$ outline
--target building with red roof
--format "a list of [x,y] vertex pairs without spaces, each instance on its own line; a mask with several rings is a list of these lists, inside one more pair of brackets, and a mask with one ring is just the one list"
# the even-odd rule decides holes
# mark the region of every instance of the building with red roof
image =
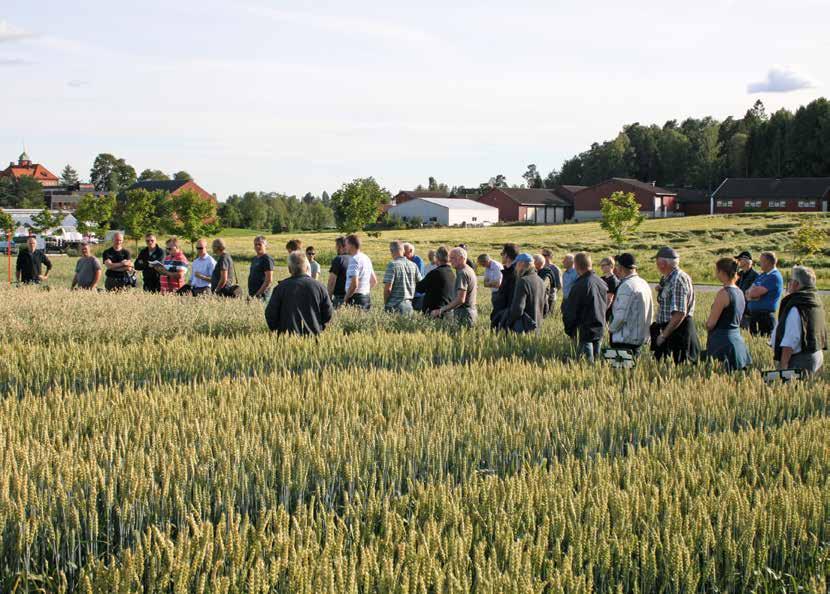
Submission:
[[33,178],[45,187],[52,187],[60,185],[59,178],[49,171],[43,165],[32,162],[25,151],[20,155],[17,163],[11,162],[7,168],[0,172],[0,177],[10,177],[14,179],[18,179],[24,176],[28,176]]

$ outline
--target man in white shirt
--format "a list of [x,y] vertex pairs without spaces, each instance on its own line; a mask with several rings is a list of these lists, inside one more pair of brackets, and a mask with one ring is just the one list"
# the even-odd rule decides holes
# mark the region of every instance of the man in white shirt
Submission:
[[361,238],[355,234],[346,236],[346,250],[351,257],[346,276],[346,287],[345,304],[354,306],[368,311],[371,307],[371,299],[370,295],[371,289],[378,283],[370,258],[361,251]]
[[636,356],[642,347],[650,338],[650,327],[654,313],[652,290],[648,283],[637,274],[637,264],[633,254],[625,253],[615,257],[614,275],[619,279],[619,284],[616,290],[616,296],[612,304],[612,316],[609,324],[610,344],[611,348],[631,350]]
[[190,283],[192,295],[197,296],[209,292],[211,284],[211,277],[216,263],[212,256],[208,253],[206,240],[200,239],[196,244],[197,257],[191,262],[191,274]]
[[802,266],[794,266],[788,286],[788,295],[782,300],[779,311],[778,323],[772,333],[771,345],[774,349],[774,358],[778,369],[801,369],[813,373],[818,372],[823,365],[824,359],[823,352],[827,347],[827,333],[823,304],[816,290],[816,275],[812,269]]
[[491,294],[495,294],[501,285],[503,266],[498,262],[490,258],[489,254],[482,254],[477,257],[477,262],[484,270],[484,274],[483,278],[484,282],[484,286],[491,289]]

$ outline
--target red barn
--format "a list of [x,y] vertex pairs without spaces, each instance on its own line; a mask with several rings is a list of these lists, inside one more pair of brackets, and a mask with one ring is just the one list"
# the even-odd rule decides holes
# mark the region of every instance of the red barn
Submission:
[[718,214],[763,211],[814,212],[828,212],[828,202],[830,202],[830,177],[814,178],[727,178],[713,194],[714,212]]
[[610,197],[614,192],[633,193],[640,206],[641,213],[652,218],[661,218],[675,215],[676,206],[676,193],[649,183],[627,178],[612,178],[581,190],[574,194],[574,218],[581,221],[597,219],[601,218],[601,199]]
[[699,190],[688,188],[669,188],[670,191],[676,192],[676,208],[678,212],[682,212],[685,216],[702,215],[707,215],[711,214],[711,194],[705,190]]
[[60,182],[58,177],[53,174],[42,165],[38,164],[32,162],[25,151],[19,157],[17,165],[12,161],[7,168],[0,172],[0,177],[10,177],[16,179],[25,176],[31,177],[40,183],[43,187],[51,187],[58,186]]
[[541,224],[561,223],[567,220],[567,211],[572,206],[569,202],[548,189],[538,189],[492,188],[476,200],[480,202],[499,209],[499,221],[504,222],[531,222]]
[[204,199],[216,202],[216,197],[202,188],[192,180],[163,180],[159,181],[139,181],[130,186],[129,190],[138,189],[144,189],[151,192],[161,190],[173,196],[187,190],[193,191]]

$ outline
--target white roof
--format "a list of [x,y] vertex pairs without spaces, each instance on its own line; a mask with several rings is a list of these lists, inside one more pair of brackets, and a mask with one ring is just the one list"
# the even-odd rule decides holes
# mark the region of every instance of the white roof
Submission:
[[448,208],[459,209],[478,209],[476,210],[486,209],[499,210],[496,208],[482,203],[467,199],[453,198],[418,198],[414,200],[419,200]]

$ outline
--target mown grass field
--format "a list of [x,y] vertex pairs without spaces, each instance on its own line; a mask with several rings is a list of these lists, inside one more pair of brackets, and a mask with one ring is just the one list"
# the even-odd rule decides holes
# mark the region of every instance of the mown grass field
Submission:
[[[557,318],[547,320],[539,337],[493,335],[486,326],[490,298],[482,293],[480,324],[467,332],[420,318],[400,319],[381,313],[339,312],[331,328],[318,339],[279,338],[267,332],[261,303],[165,298],[135,292],[119,295],[65,291],[53,283],[53,290],[0,288],[0,320],[5,331],[0,379],[0,592],[827,592],[830,577],[830,374],[792,385],[764,386],[758,371],[772,366],[770,350],[762,339],[751,339],[752,371],[727,377],[710,365],[674,368],[645,356],[635,370],[626,372],[570,361],[570,345]],[[411,236],[417,243],[458,242],[463,230],[434,230]],[[522,233],[528,244],[561,228],[502,228],[469,233]],[[379,259],[391,233],[369,243],[369,253]],[[713,295],[700,294],[697,317],[700,327]],[[232,252],[245,256],[248,238],[232,239]],[[744,246],[689,246],[692,254]],[[472,249],[504,241],[480,235]]]

